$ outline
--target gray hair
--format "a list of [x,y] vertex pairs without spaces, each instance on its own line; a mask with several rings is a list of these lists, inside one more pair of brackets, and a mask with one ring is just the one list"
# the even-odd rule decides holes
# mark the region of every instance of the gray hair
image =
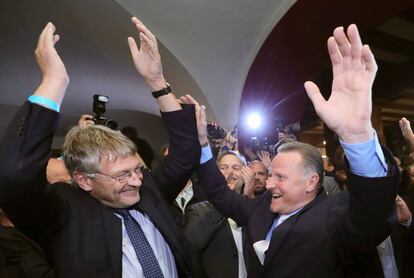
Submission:
[[217,158],[216,161],[218,163],[220,163],[221,159],[225,156],[228,155],[232,155],[238,158],[243,166],[247,166],[246,160],[243,156],[238,153],[234,151],[228,150],[226,150],[219,153]]
[[136,146],[133,142],[120,132],[101,125],[93,125],[85,128],[78,126],[73,127],[66,135],[62,151],[65,165],[72,177],[73,171],[78,171],[88,173],[94,173],[99,170],[99,165],[102,157],[104,156],[109,160],[114,161],[119,158],[123,158],[134,155],[136,154],[137,150]]
[[319,185],[318,183],[319,188],[322,187],[324,175],[323,160],[322,156],[318,149],[311,145],[306,143],[298,142],[290,142],[282,145],[277,149],[278,153],[289,152],[296,152],[300,154],[302,158],[302,163],[304,170],[305,176],[315,173],[319,176]]

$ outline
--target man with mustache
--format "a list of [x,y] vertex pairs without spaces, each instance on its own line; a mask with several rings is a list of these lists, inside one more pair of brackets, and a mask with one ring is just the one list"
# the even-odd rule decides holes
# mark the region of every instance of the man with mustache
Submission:
[[[225,218],[208,200],[191,205],[188,209],[186,215],[187,222],[185,229],[186,235],[195,251],[198,252],[201,263],[208,277],[215,278],[240,278],[247,277],[244,246],[246,239],[244,228],[239,226],[231,218]],[[225,151],[218,155],[216,163],[221,172],[226,179],[227,186],[230,190],[240,194],[243,189],[243,177],[242,172],[244,168],[247,168],[243,159],[238,153],[231,151]]]

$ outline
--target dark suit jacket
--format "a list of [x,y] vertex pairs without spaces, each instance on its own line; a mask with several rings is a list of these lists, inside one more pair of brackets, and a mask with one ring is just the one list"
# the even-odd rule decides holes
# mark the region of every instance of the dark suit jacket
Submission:
[[[226,218],[220,212],[219,213],[209,201],[203,201],[195,204],[189,207],[187,213],[187,221],[185,233],[190,243],[200,257],[201,263],[208,277],[215,278],[238,278],[239,272],[238,252],[230,226]],[[242,228],[242,245],[246,245],[246,237],[245,230]],[[246,267],[247,267],[246,254],[244,247],[244,255]]]
[[6,227],[0,226],[0,258],[1,256],[0,265],[0,277],[19,277],[42,278],[51,278],[55,277],[52,267],[48,264],[46,255],[42,249],[38,245],[16,229],[12,227]]
[[[330,198],[322,193],[309,203],[299,212],[286,220],[274,230],[263,266],[260,263],[253,248],[253,243],[264,239],[276,215],[270,211],[271,193],[267,192],[254,199],[248,199],[228,189],[224,178],[218,169],[213,159],[201,165],[199,171],[200,182],[207,196],[217,209],[226,216],[233,218],[240,225],[247,225],[248,241],[247,246],[249,254],[249,277],[306,277],[325,278],[344,277],[343,258],[345,250],[351,250],[357,246],[368,244],[378,244],[386,238],[390,231],[390,226],[387,219],[395,216],[394,208],[398,179],[395,164],[389,169],[390,177],[378,178],[365,178],[350,174],[350,194],[340,193]],[[388,162],[391,156],[387,153]]]
[[[122,277],[122,240],[121,221],[109,209],[87,193],[73,186],[61,183],[50,185],[46,182],[45,171],[53,135],[58,121],[58,113],[34,104],[26,102],[18,112],[9,128],[0,152],[0,203],[15,225],[29,232],[45,249],[55,268],[58,277]],[[160,169],[154,173],[144,172],[143,184],[140,190],[141,200],[133,207],[148,216],[166,240],[174,256],[180,277],[197,276],[198,266],[189,250],[186,240],[173,219],[168,206],[181,189],[177,185],[185,184],[199,159],[200,151],[193,106],[188,106],[180,111],[162,113],[170,137],[170,154]]]
[[181,209],[175,198],[173,201],[170,205],[171,212],[172,212],[177,223],[182,229],[184,229],[187,223],[187,214],[188,210],[192,205],[206,200],[205,194],[202,190],[201,186],[198,183],[198,179],[197,177],[194,173],[191,178],[192,184],[193,193],[193,197],[189,200],[185,207],[184,211]]

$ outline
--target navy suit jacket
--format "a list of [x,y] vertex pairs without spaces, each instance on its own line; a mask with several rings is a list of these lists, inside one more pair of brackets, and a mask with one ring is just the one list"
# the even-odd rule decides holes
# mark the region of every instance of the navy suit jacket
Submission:
[[[349,180],[350,193],[340,193],[329,198],[322,192],[299,212],[286,220],[273,231],[269,247],[266,253],[264,265],[260,263],[253,248],[254,243],[264,239],[276,215],[270,211],[271,193],[267,192],[253,200],[240,195],[228,189],[224,178],[218,169],[215,161],[212,159],[199,167],[199,173],[200,182],[208,198],[224,216],[230,217],[243,226],[247,226],[248,241],[246,245],[249,265],[248,270],[249,277],[305,277],[326,278],[343,277],[344,273],[344,255],[361,245],[376,245],[384,240],[389,234],[391,225],[388,220],[396,215],[394,207],[398,180],[396,167],[392,164],[389,170],[390,176],[381,178],[365,178],[350,174]],[[391,158],[387,151],[386,157]]]

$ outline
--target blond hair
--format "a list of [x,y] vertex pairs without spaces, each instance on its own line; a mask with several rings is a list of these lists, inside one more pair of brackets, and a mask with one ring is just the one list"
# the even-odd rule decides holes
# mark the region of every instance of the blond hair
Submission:
[[94,173],[99,170],[100,160],[104,157],[109,160],[115,161],[119,158],[124,158],[136,154],[137,150],[136,146],[133,142],[120,132],[101,125],[93,125],[85,128],[78,126],[73,127],[66,135],[62,151],[65,165],[72,177],[73,171],[78,171],[88,173]]

